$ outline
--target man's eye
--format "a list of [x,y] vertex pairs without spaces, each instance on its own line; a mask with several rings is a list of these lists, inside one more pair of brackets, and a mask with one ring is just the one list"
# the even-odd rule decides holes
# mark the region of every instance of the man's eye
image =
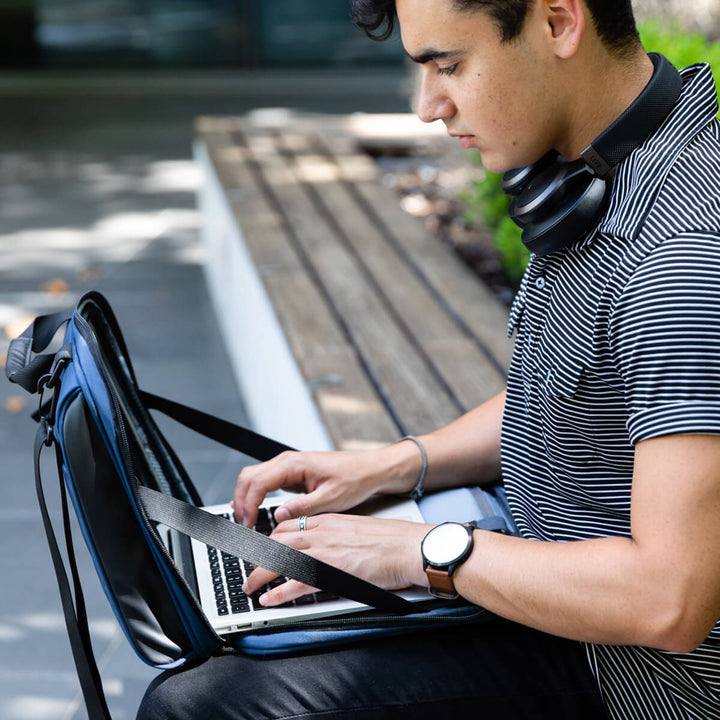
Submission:
[[439,75],[450,75],[454,73],[457,67],[457,63],[447,67],[438,67],[437,71]]

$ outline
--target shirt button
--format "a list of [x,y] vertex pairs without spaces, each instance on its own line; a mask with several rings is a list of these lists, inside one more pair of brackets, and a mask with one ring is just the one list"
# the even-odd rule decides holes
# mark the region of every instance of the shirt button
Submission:
[[535,286],[538,290],[542,290],[544,289],[546,285],[546,281],[544,277],[538,277],[535,282]]

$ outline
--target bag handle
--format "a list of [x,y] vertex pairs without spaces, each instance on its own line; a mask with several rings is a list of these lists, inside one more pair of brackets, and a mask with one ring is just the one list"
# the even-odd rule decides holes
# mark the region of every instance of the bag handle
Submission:
[[6,376],[12,382],[18,384],[27,391],[34,394],[40,391],[38,385],[41,378],[49,373],[55,359],[55,353],[39,354],[47,348],[59,328],[72,317],[72,311],[67,310],[37,317],[22,334],[10,342],[6,362]]

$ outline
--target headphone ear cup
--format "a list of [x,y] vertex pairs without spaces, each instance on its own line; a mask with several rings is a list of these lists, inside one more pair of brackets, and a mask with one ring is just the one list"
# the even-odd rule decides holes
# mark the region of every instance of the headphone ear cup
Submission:
[[508,211],[511,217],[520,227],[524,227],[531,223],[538,222],[559,206],[567,193],[566,184],[570,175],[570,167],[566,162],[558,161],[543,172],[534,177],[511,202]]
[[513,196],[519,195],[535,178],[563,158],[556,151],[552,150],[533,164],[526,167],[509,170],[503,175],[501,186],[503,191],[507,194]]
[[556,157],[555,162],[533,178],[512,201],[509,208],[509,213],[514,222],[522,228],[522,241],[530,251],[538,255],[543,255],[556,251],[577,240],[593,227],[604,208],[609,195],[609,184],[593,175],[583,159],[568,163],[561,157]]
[[609,200],[611,184],[602,179],[591,176],[591,180],[587,184],[578,185],[565,195],[563,201],[555,211],[523,226],[522,241],[529,251],[541,256],[557,251],[581,238],[593,228],[603,213]]

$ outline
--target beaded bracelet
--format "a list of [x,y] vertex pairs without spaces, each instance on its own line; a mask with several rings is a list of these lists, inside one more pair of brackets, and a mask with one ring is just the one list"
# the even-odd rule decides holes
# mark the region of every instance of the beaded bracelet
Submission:
[[397,441],[398,443],[407,440],[411,440],[416,444],[420,451],[422,459],[422,466],[416,483],[414,487],[410,492],[409,495],[413,500],[418,501],[424,494],[423,484],[425,479],[428,464],[426,451],[419,439],[412,435],[408,435]]

